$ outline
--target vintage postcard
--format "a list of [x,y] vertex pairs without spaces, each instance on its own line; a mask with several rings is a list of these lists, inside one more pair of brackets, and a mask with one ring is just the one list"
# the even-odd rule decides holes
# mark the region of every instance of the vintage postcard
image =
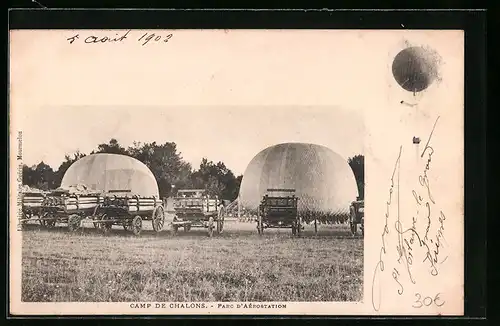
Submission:
[[151,315],[194,314],[229,315],[464,315],[464,141],[464,32],[454,30],[131,30],[10,30],[10,52],[10,312],[14,315],[76,315],[110,314]]

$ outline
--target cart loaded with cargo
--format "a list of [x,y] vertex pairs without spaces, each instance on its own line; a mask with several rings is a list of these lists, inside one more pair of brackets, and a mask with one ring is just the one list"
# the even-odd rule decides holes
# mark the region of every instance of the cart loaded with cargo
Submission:
[[74,222],[77,218],[82,218],[88,216],[93,215],[95,211],[102,199],[100,192],[90,191],[83,185],[77,185],[67,188],[60,188],[50,191],[39,192],[29,191],[22,192],[22,205],[23,215],[19,222],[22,226],[30,221],[36,221],[42,226],[52,228],[58,223],[67,223],[70,230],[74,226]]
[[108,192],[104,197],[103,201],[99,206],[93,216],[93,222],[96,228],[101,229],[105,232],[110,231],[113,225],[117,225],[122,226],[125,230],[130,231],[135,235],[139,235],[143,227],[143,221],[151,221],[154,232],[160,232],[163,228],[165,220],[164,213],[164,207],[162,201],[154,196],[149,197],[145,197],[130,193],[130,191],[118,190]]
[[218,234],[222,233],[224,224],[224,210],[223,201],[216,196],[212,197],[203,189],[184,189],[178,191],[174,199],[174,216],[171,225],[173,234],[176,234],[181,226],[186,233],[192,228],[206,228],[209,237],[212,237],[214,232]]
[[29,221],[38,221],[42,226],[52,228],[58,223],[67,224],[68,231],[76,231],[85,223],[91,223],[98,229],[108,232],[114,225],[119,225],[136,235],[140,234],[144,221],[151,221],[153,230],[157,232],[162,230],[164,223],[164,210],[162,201],[154,196],[146,197],[132,194],[130,190],[112,190],[105,192],[93,191],[82,185],[72,187],[62,188],[41,194],[27,193],[23,194],[23,217],[20,221],[21,225]]

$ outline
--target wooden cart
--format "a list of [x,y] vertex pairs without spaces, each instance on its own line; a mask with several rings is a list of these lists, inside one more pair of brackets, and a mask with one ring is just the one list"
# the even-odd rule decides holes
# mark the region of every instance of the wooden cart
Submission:
[[20,220],[21,224],[30,221],[38,221],[41,226],[52,228],[58,223],[66,223],[70,231],[76,230],[81,220],[89,216],[93,216],[95,212],[102,200],[101,194],[97,192],[73,193],[68,190],[62,189],[58,189],[46,193],[42,196],[31,193],[23,195],[23,210],[25,213],[23,219]]
[[140,235],[144,221],[151,221],[154,232],[160,232],[163,228],[165,220],[165,212],[163,204],[161,200],[153,196],[147,197],[131,194],[130,191],[116,190],[108,192],[104,196],[103,201],[99,206],[93,216],[93,222],[95,227],[102,230],[106,233],[111,230],[113,225],[121,225],[125,230],[130,231],[135,235]]
[[22,214],[18,221],[20,226],[24,225],[29,221],[38,221],[43,214],[43,203],[46,196],[46,193],[42,191],[32,191],[28,190],[21,193],[22,209]]
[[171,224],[172,234],[177,234],[179,228],[183,227],[185,232],[188,232],[192,227],[206,228],[209,237],[213,236],[214,231],[218,234],[222,233],[224,224],[224,213],[222,203],[217,197],[213,198],[206,194],[206,191],[202,189],[190,189],[188,190],[179,190],[176,197],[174,199],[174,217]]
[[265,194],[259,206],[257,218],[256,218],[258,234],[261,235],[266,228],[291,228],[293,236],[294,235],[300,236],[303,226],[297,209],[298,199],[295,195],[295,189],[267,189],[267,194]]

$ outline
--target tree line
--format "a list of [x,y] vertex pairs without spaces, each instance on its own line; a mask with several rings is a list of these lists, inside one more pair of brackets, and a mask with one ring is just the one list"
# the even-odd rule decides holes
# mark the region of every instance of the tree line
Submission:
[[[166,142],[162,144],[135,142],[127,148],[120,145],[116,139],[112,139],[107,143],[100,144],[89,154],[106,153],[127,155],[137,159],[142,162],[150,169],[157,180],[160,196],[169,197],[173,192],[172,184],[178,189],[187,188],[206,189],[210,195],[216,195],[220,198],[232,201],[237,198],[243,175],[236,176],[223,162],[213,162],[203,157],[198,168],[193,168],[190,163],[185,161],[174,142]],[[42,161],[38,164],[33,166],[23,165],[23,184],[43,190],[55,189],[60,186],[63,177],[68,168],[76,161],[87,155],[78,151],[71,155],[65,155],[65,159],[56,170]],[[364,156],[356,155],[348,160],[356,178],[361,198],[364,198]]]

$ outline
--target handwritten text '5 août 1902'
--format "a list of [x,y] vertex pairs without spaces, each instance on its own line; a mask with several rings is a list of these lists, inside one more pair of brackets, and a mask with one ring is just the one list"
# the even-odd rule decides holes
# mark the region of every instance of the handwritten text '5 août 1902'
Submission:
[[106,35],[80,35],[79,33],[65,39],[70,43],[68,44],[73,44],[75,42],[80,41],[86,44],[123,43],[127,40],[134,40],[142,46],[144,46],[149,43],[168,43],[174,35],[170,33],[153,33],[145,32],[135,36],[131,36],[131,29],[121,34],[116,32],[114,36]]

